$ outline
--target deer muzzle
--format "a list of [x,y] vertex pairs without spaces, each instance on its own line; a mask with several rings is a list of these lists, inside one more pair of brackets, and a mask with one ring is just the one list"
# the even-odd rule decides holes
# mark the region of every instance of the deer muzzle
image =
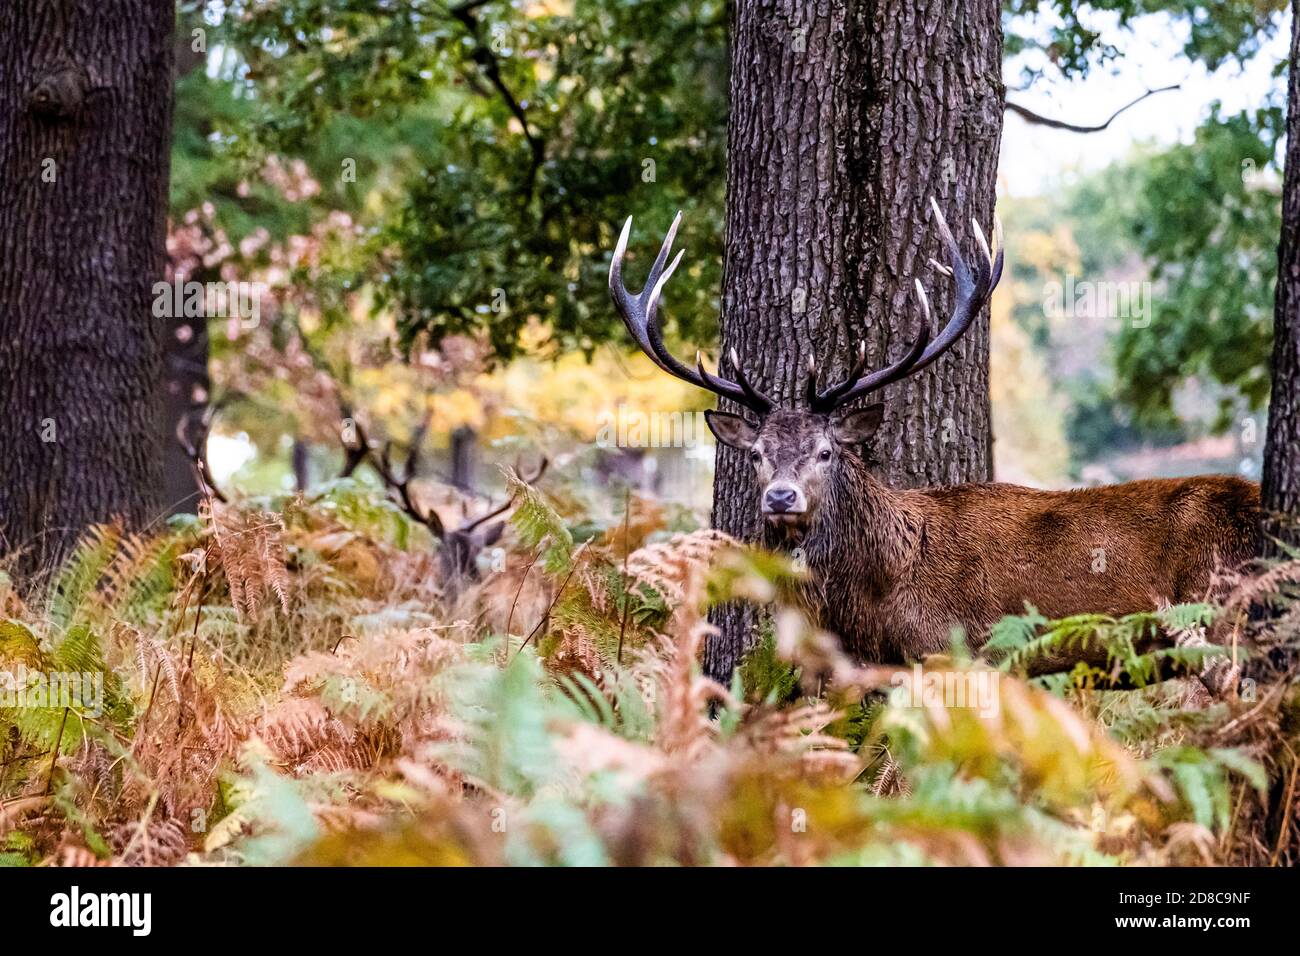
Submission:
[[807,512],[807,502],[803,491],[796,486],[787,482],[773,482],[765,488],[762,500],[762,512],[769,521],[784,521],[797,520]]

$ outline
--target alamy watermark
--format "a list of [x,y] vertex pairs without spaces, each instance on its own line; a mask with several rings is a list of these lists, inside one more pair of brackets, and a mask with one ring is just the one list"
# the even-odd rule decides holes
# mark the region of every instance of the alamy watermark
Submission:
[[160,281],[153,285],[153,315],[158,318],[215,318],[238,319],[244,329],[254,329],[260,324],[262,299],[269,289],[267,283],[238,281],[224,282],[200,282],[193,280],[186,281],[183,275],[177,274],[172,282]]
[[1153,307],[1152,284],[1148,281],[1104,281],[1078,280],[1067,272],[1063,281],[1051,280],[1044,285],[1042,302],[1045,315],[1050,319],[1077,319],[1106,322],[1117,328],[1126,323],[1137,329],[1147,328],[1151,324]]
[[981,718],[993,718],[1000,710],[999,684],[1002,672],[985,668],[961,670],[926,671],[918,662],[909,673],[905,671],[894,673],[891,678],[892,689],[889,696],[891,705],[901,708],[956,708],[977,710]]
[[20,664],[16,671],[0,671],[0,708],[10,709],[27,708],[35,709],[72,708],[91,717],[102,716],[104,701],[104,674],[100,672],[71,672],[30,670]]
[[696,448],[707,444],[708,426],[703,412],[665,412],[637,410],[621,402],[614,412],[603,411],[598,419],[596,445],[602,448]]

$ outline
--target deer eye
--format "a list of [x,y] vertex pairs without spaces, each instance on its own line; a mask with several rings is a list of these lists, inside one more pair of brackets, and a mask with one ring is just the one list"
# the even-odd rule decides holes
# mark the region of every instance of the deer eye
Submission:
[[756,465],[761,462],[761,455],[758,451],[754,450],[750,452],[750,458],[752,462]]
[[822,449],[818,456],[819,461],[825,462],[830,460],[831,456],[831,449]]

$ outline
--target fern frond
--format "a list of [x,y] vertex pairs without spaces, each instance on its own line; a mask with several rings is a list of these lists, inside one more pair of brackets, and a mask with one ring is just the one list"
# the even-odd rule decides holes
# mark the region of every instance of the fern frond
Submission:
[[55,576],[46,606],[46,614],[55,631],[60,632],[72,626],[82,608],[112,561],[122,537],[122,529],[116,525],[97,525],[88,530]]
[[266,603],[266,592],[274,593],[285,613],[289,610],[289,576],[285,562],[282,521],[279,515],[267,511],[243,510],[211,501],[207,505],[213,537],[213,557],[220,563],[229,586],[232,604],[241,617],[255,620]]
[[546,572],[553,575],[565,574],[572,568],[574,542],[572,534],[559,514],[554,510],[537,489],[525,483],[511,470],[506,475],[509,492],[518,501],[511,519],[524,549],[532,551],[542,548],[541,565]]

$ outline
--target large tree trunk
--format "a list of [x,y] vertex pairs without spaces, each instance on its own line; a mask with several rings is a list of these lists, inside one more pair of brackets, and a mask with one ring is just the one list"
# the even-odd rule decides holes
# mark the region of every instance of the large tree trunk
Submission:
[[[1004,100],[1000,8],[996,0],[971,0],[958,4],[897,0],[848,4],[825,0],[744,0],[734,11],[722,334],[723,354],[733,347],[764,389],[788,402],[798,400],[807,358],[815,358],[825,375],[840,374],[860,339],[877,365],[898,357],[916,333],[921,316],[912,279],[922,278],[941,323],[952,300],[949,281],[926,263],[942,256],[927,206],[935,196],[972,256],[971,217],[987,228],[992,219]],[[947,356],[914,379],[886,390],[887,417],[873,445],[881,476],[900,487],[988,480],[992,466],[988,377],[988,323],[984,317]],[[759,532],[758,501],[750,463],[732,449],[719,448],[714,501],[714,526],[749,540]],[[734,607],[716,616],[722,632],[706,648],[706,672],[726,681],[752,632],[746,611]]]
[[1287,132],[1281,235],[1278,256],[1278,274],[1275,303],[1274,344],[1271,369],[1272,381],[1262,486],[1264,549],[1266,556],[1278,556],[1280,551],[1272,538],[1300,547],[1300,534],[1296,524],[1300,517],[1300,60],[1300,0],[1294,0],[1288,99]]
[[161,324],[152,317],[152,285],[163,277],[171,121],[174,2],[168,0],[11,0],[0,5],[0,451],[0,552],[20,552],[19,570],[28,571],[58,559],[88,524],[119,518],[136,526],[155,518],[160,481],[157,405],[161,368]]

